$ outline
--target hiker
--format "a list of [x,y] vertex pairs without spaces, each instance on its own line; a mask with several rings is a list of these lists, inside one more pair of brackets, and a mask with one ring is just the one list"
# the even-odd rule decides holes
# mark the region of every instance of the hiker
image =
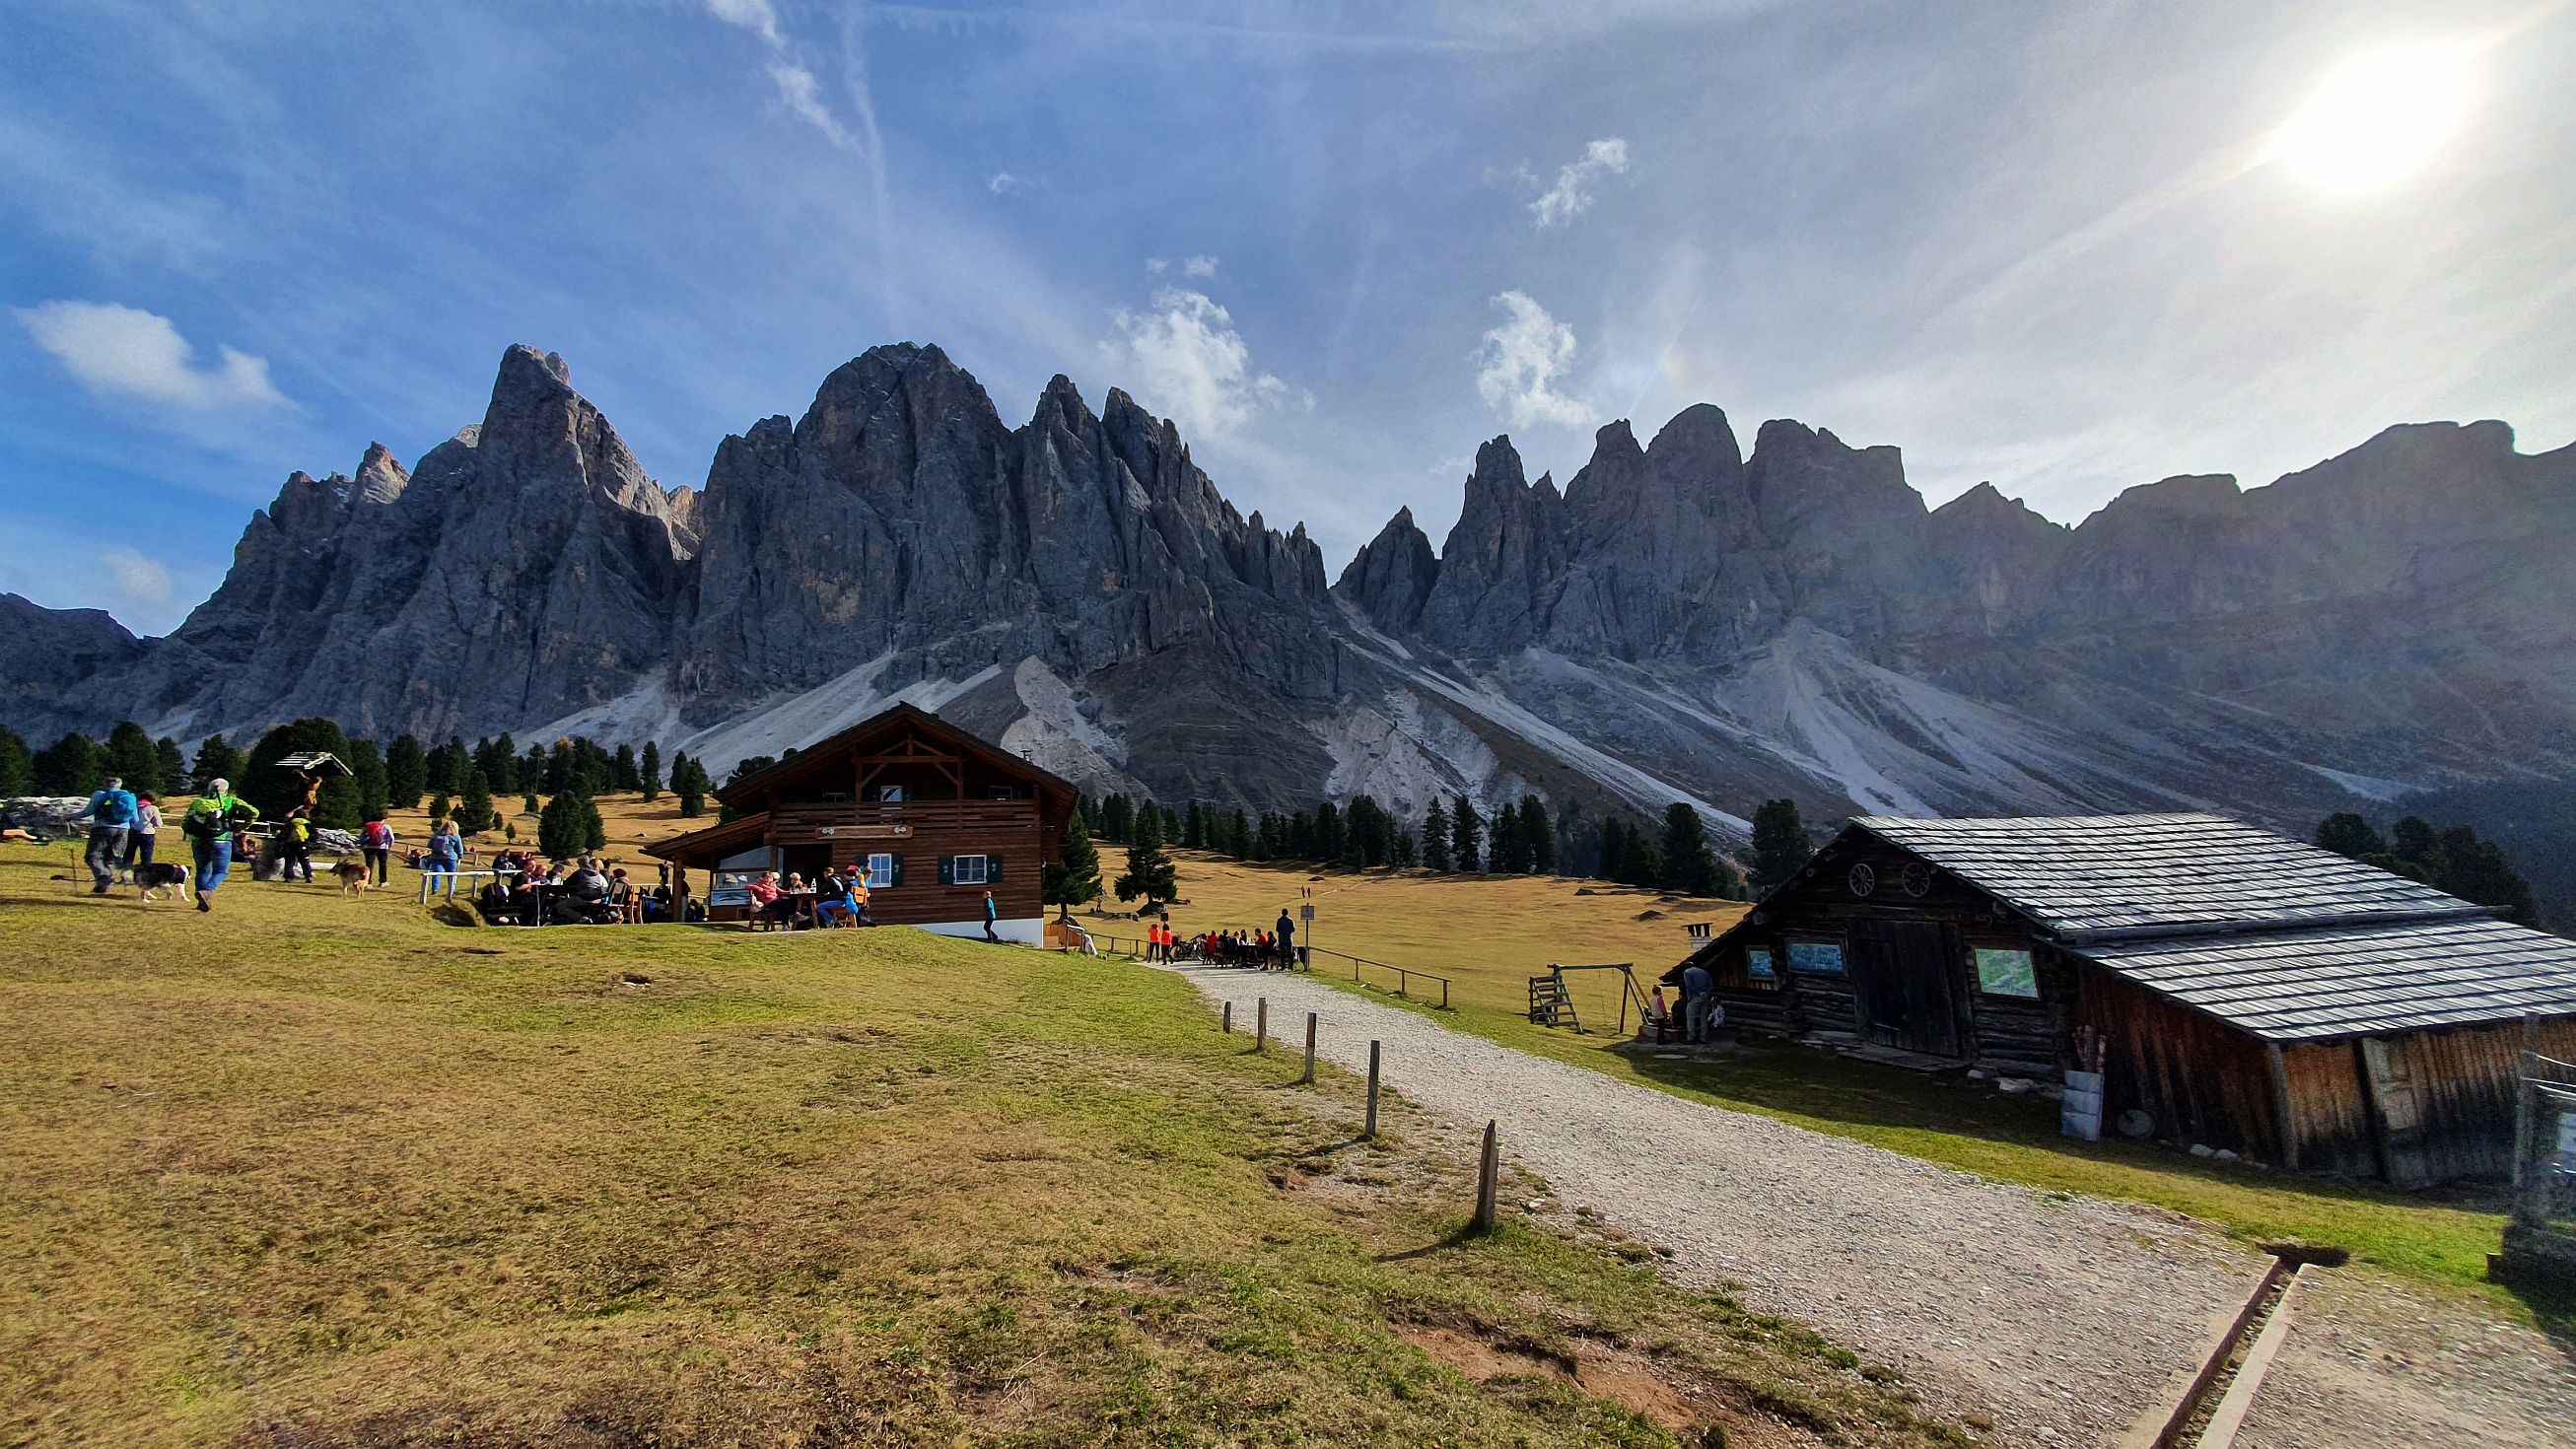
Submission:
[[230,793],[228,779],[211,779],[208,790],[197,798],[183,817],[182,831],[189,839],[193,853],[197,910],[211,912],[211,895],[226,879],[238,841],[236,829],[258,819],[258,810]]
[[300,803],[290,809],[278,837],[278,847],[281,864],[279,879],[285,881],[299,878],[305,883],[312,883],[312,869],[309,850],[312,835],[311,806]]
[[[459,861],[462,855],[462,842],[452,821],[442,820],[434,823],[422,869],[425,875],[432,877],[444,876],[445,893],[452,898],[455,888]],[[424,883],[429,891],[436,891],[441,883],[434,879]]]
[[84,861],[94,879],[93,895],[106,895],[123,861],[128,832],[138,811],[136,797],[122,788],[121,778],[110,776],[91,797],[83,813],[72,818],[91,821]]
[[852,898],[849,880],[839,870],[830,870],[822,879],[814,909],[818,928],[832,926],[836,916],[844,926],[855,925],[856,908]]
[[1296,963],[1294,936],[1296,925],[1284,905],[1275,924],[1275,937],[1277,944],[1277,955],[1280,969],[1293,970]]
[[1658,1042],[1669,1042],[1672,1038],[1672,1021],[1663,986],[1659,982],[1653,989],[1646,1009],[1641,1037],[1646,1037]]
[[125,868],[130,878],[136,866],[153,865],[158,831],[164,821],[155,795],[149,791],[137,794],[136,818],[129,832],[125,855]]
[[370,811],[360,835],[363,858],[372,875],[373,883],[381,888],[388,883],[391,853],[395,845],[395,835],[386,818],[386,812],[380,808]]
[[982,893],[983,927],[985,938],[988,942],[999,943],[1001,939],[996,932],[998,909],[993,893],[988,889]]
[[1710,1010],[1715,1004],[1712,979],[1704,967],[1694,963],[1686,968],[1683,975],[1685,1040],[1690,1043],[1701,1043],[1705,1041]]
[[853,870],[849,878],[849,892],[853,906],[853,925],[873,927],[876,923],[870,912],[871,889],[868,870]]

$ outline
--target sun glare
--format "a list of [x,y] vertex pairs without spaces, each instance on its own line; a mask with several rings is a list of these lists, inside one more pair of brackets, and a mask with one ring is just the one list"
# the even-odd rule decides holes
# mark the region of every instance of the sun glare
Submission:
[[2268,153],[2309,183],[2327,191],[2350,194],[2382,190],[2427,165],[2458,129],[2469,106],[2469,49],[2460,45],[2425,44],[2376,50],[2354,58],[2330,72],[2299,109],[2274,131]]

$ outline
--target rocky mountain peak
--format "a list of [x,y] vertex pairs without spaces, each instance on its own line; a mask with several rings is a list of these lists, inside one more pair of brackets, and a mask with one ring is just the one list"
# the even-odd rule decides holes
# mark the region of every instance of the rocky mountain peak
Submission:
[[410,475],[401,462],[381,442],[371,442],[363,455],[355,480],[355,495],[358,502],[379,507],[393,504],[409,485]]
[[1689,406],[1669,420],[1646,448],[1646,456],[1660,467],[1680,466],[1730,481],[1741,472],[1743,456],[1726,414],[1718,407],[1706,403]]

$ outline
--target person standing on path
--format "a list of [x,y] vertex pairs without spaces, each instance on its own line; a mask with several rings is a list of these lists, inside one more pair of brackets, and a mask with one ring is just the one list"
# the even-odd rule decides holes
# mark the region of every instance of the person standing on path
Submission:
[[191,805],[182,822],[183,833],[189,838],[194,858],[197,910],[211,912],[211,893],[223,884],[233,860],[235,827],[258,819],[256,808],[232,795],[227,780],[219,778],[210,781],[208,790]]
[[1292,970],[1296,963],[1295,947],[1293,941],[1296,925],[1287,908],[1283,906],[1274,927],[1279,969]]
[[396,842],[394,832],[387,821],[385,812],[381,809],[371,811],[360,836],[364,860],[372,874],[374,884],[381,887],[388,883],[390,856]]
[[1694,963],[1683,972],[1685,1040],[1690,1043],[1705,1043],[1709,1011],[1714,1004],[1712,978],[1704,968]]
[[988,942],[1000,943],[1000,939],[996,931],[996,924],[998,917],[998,908],[993,893],[988,889],[983,892],[982,898],[984,935]]
[[91,821],[84,861],[94,880],[92,895],[106,895],[123,862],[129,829],[135,820],[137,808],[136,796],[122,788],[121,778],[110,776],[91,797],[82,815],[73,818]]
[[136,866],[154,864],[157,834],[163,820],[154,794],[146,792],[138,794],[135,820],[129,832],[125,855],[125,865],[129,878]]

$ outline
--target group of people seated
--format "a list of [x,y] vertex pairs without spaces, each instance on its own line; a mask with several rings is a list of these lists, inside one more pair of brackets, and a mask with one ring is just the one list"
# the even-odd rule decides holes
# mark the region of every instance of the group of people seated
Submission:
[[1279,929],[1209,931],[1193,936],[1178,936],[1166,916],[1147,922],[1147,959],[1164,962],[1194,960],[1226,965],[1272,969],[1292,969],[1298,962],[1292,945],[1294,926],[1283,913]]
[[746,887],[752,907],[747,925],[756,929],[804,929],[837,926],[875,926],[868,907],[870,893],[864,873],[833,867],[811,886],[798,873],[789,872],[782,881],[776,871],[764,871]]
[[496,876],[477,893],[476,905],[485,922],[496,925],[637,924],[704,919],[704,908],[683,892],[676,897],[667,882],[647,889],[630,880],[624,867],[606,868],[595,855],[549,868],[529,854],[505,850],[491,864]]

